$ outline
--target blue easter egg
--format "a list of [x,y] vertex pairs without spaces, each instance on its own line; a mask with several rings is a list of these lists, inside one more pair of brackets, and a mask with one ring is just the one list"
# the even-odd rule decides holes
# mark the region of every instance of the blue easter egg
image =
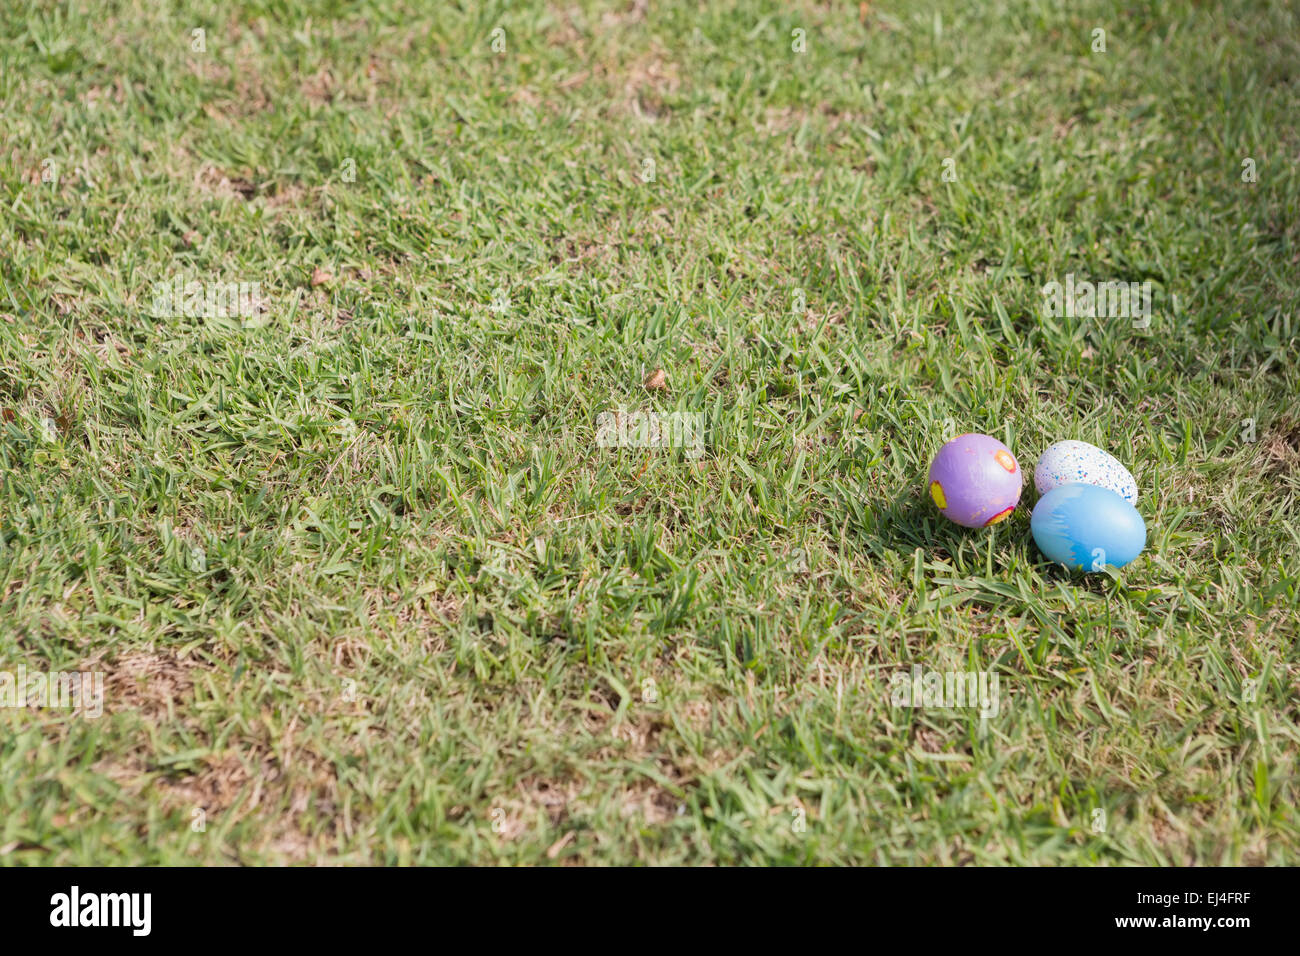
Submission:
[[1031,516],[1031,530],[1038,548],[1049,559],[1072,568],[1100,572],[1106,564],[1123,567],[1140,554],[1146,543],[1146,526],[1139,512],[1120,495],[1106,488],[1087,484],[1059,485],[1038,499]]

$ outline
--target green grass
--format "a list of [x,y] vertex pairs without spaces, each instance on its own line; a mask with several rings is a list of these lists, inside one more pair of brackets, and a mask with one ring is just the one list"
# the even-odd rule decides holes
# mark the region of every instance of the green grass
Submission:
[[[0,863],[850,863],[1217,864],[1296,863],[1300,342],[1300,7],[1282,2],[720,3],[189,3],[173,14],[139,1],[59,5],[19,0],[0,19],[0,670],[100,670],[108,683],[101,719],[53,709],[0,709]],[[1029,470],[1049,442],[1074,437],[1106,447],[1135,472],[1149,549],[1121,572],[1084,577],[1047,564],[1031,541],[1026,505],[996,529],[968,533],[938,517],[921,488],[929,459],[951,430],[997,435]],[[1152,324],[1045,317],[1041,287],[1066,277],[1155,283]],[[890,706],[890,674],[913,667],[998,674],[1000,714]],[[618,409],[702,414],[705,451],[599,447],[597,416]],[[151,317],[153,283],[260,282],[264,308],[250,318]]]

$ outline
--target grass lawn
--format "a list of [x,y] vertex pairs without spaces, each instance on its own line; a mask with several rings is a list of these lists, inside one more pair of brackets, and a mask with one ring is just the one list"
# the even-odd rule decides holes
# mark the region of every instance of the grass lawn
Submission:
[[[0,863],[1280,864],[1298,862],[1300,631],[1300,6],[1293,2],[871,2],[251,3],[13,2],[0,25],[0,671],[100,673],[103,715],[50,707],[0,707]],[[1047,563],[1029,533],[1032,483],[1009,520],[977,532],[944,521],[924,491],[927,463],[948,436],[969,430],[999,437],[1029,471],[1049,443],[1073,437],[1107,448],[1137,477],[1148,549],[1128,567],[1087,576]],[[1050,315],[1042,289],[1065,280],[1152,283],[1150,322]],[[892,681],[915,668],[997,677],[998,712],[898,705]],[[698,446],[612,443],[601,427],[651,414],[695,428]],[[247,282],[242,315],[191,293]]]

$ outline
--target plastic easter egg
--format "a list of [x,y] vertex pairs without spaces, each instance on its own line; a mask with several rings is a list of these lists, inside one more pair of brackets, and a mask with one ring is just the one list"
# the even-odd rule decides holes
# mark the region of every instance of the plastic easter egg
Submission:
[[930,467],[927,486],[930,496],[943,515],[960,525],[972,528],[988,526],[1006,518],[1014,511],[1022,490],[1023,473],[1015,458],[1006,446],[988,435],[969,433],[961,435],[944,445],[935,457]]
[[1080,483],[1106,488],[1121,496],[1131,505],[1136,505],[1138,496],[1137,485],[1131,473],[1114,457],[1100,448],[1082,441],[1066,440],[1053,443],[1042,453],[1034,471],[1035,488],[1041,496],[1059,486]]
[[1120,495],[1106,488],[1085,484],[1070,484],[1054,488],[1038,499],[1031,516],[1031,531],[1039,550],[1049,559],[1075,569],[1100,571],[1108,564],[1118,567],[1126,565],[1140,554],[1146,543],[1146,526],[1139,512]]

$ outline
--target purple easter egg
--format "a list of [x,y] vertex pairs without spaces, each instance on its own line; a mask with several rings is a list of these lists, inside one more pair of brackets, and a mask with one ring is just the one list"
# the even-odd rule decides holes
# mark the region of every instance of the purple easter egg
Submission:
[[933,460],[928,474],[928,491],[944,516],[960,525],[972,528],[988,526],[1003,520],[1013,512],[1021,494],[1023,475],[1016,459],[1005,445],[988,435],[969,433],[959,436],[943,446]]

